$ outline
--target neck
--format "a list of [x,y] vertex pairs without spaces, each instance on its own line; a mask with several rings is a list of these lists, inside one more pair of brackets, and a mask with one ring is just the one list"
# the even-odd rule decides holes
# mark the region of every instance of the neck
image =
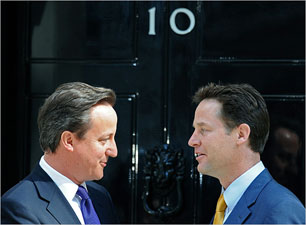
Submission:
[[49,152],[44,154],[44,159],[48,164],[50,166],[55,170],[72,181],[78,185],[79,185],[83,182],[80,182],[74,177],[72,172],[70,168],[74,168],[69,165],[71,160],[67,160],[67,157],[64,157],[61,153],[61,151],[56,151],[55,153]]
[[254,151],[251,156],[253,157],[248,157],[243,160],[241,160],[241,163],[238,163],[235,165],[229,170],[227,172],[224,177],[219,178],[219,180],[223,188],[226,189],[230,184],[247,171],[255,165],[260,161],[260,157],[259,153],[255,153]]

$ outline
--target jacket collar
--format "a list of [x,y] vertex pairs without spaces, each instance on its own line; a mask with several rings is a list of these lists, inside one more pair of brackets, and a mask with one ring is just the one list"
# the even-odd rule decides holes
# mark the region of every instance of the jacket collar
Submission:
[[60,190],[53,181],[41,167],[38,164],[32,172],[32,178],[41,199],[48,202],[47,210],[59,223],[64,224],[81,224],[72,208]]
[[225,224],[242,224],[251,213],[249,207],[255,203],[258,196],[262,190],[269,181],[271,181],[272,177],[270,174],[267,169],[264,169],[258,176],[250,185],[242,196],[225,222]]

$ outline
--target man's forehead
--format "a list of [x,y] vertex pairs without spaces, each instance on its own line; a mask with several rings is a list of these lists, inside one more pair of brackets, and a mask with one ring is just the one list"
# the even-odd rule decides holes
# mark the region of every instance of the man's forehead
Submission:
[[207,126],[211,125],[212,122],[217,120],[221,120],[221,110],[222,104],[218,101],[214,99],[203,99],[205,100],[201,101],[196,110],[195,113],[193,124],[194,128],[195,126],[200,127]]
[[212,98],[206,98],[208,99],[203,99],[199,104],[197,108],[200,107],[202,107],[206,105],[213,105],[217,107],[217,106],[220,107],[223,105],[216,99]]
[[214,99],[205,99],[200,102],[200,103],[197,107],[195,113],[195,117],[201,117],[207,115],[219,115],[220,111],[221,113],[222,104],[218,101]]

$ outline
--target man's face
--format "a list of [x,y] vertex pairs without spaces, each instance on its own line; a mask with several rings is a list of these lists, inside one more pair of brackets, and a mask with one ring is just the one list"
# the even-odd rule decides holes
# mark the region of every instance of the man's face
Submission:
[[103,171],[107,164],[108,158],[117,156],[117,147],[115,141],[115,137],[117,125],[117,116],[115,111],[111,105],[106,103],[104,104],[97,105],[92,108],[90,113],[91,119],[91,125],[85,135],[80,139],[76,138],[74,146],[75,156],[74,154],[76,172],[77,180],[81,183],[88,180],[100,180],[103,176]]
[[228,132],[225,127],[223,121],[220,117],[220,110],[222,106],[217,100],[211,99],[204,99],[198,106],[196,110],[193,125],[195,129],[192,135],[189,140],[188,144],[194,148],[194,152],[196,156],[196,159],[199,163],[197,168],[200,173],[212,176],[218,178],[226,175],[229,171],[234,162],[235,158],[235,140],[236,132]]

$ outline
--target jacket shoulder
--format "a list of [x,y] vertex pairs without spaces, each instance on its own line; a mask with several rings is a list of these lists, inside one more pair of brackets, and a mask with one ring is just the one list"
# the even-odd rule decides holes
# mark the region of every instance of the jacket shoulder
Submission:
[[21,181],[6,192],[1,198],[1,223],[24,223],[22,224],[30,223],[39,223],[36,216],[32,214],[33,208],[40,207],[45,207],[48,205],[42,205],[43,202],[39,200],[39,197],[34,184],[30,179],[26,178]]
[[252,212],[250,220],[253,218],[255,223],[274,224],[288,224],[305,223],[305,209],[303,205],[297,197],[288,189],[280,184],[271,177],[271,180],[264,185],[262,189],[259,193],[254,203],[250,207],[251,212]]
[[271,223],[277,224],[278,223],[288,223],[292,224],[301,223],[305,224],[305,209],[303,205],[300,201],[290,190],[276,182],[273,178],[269,183],[263,190],[259,196],[257,202],[262,202],[259,204],[262,208],[262,211],[266,210],[266,216],[263,222],[268,224]]

